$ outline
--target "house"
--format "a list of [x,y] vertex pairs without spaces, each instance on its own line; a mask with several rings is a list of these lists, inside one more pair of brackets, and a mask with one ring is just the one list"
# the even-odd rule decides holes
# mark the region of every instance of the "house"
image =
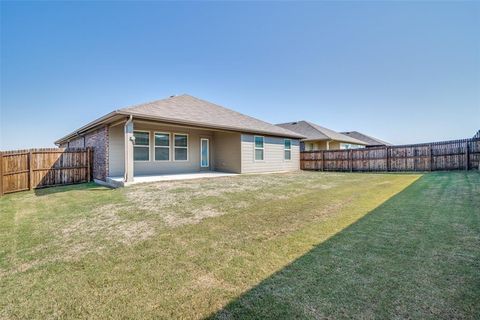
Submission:
[[347,132],[342,132],[340,133],[356,139],[362,141],[366,143],[366,147],[376,147],[387,146],[391,146],[393,145],[389,143],[379,139],[364,134],[357,131],[351,131]]
[[123,182],[131,182],[138,176],[201,172],[205,170],[236,173],[250,173],[292,171],[300,168],[299,152],[302,135],[189,95],[179,95],[165,99],[113,111],[89,123],[55,142],[59,147],[94,147],[93,174],[95,180],[111,182],[113,177],[123,177]]
[[297,133],[306,137],[301,140],[301,150],[309,151],[318,150],[344,149],[361,148],[365,147],[366,143],[362,141],[337,132],[332,130],[307,121],[297,121],[288,123],[276,124],[280,127]]

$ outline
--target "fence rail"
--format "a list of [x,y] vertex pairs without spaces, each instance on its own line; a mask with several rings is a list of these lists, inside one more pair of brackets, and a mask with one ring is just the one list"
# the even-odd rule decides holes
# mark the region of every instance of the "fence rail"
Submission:
[[28,190],[50,186],[54,186],[79,183],[91,181],[92,148],[72,148],[68,149],[58,148],[42,148],[40,149],[33,149],[9,151],[4,151],[0,152],[0,196],[7,193]]
[[471,139],[467,139],[408,145],[369,148],[361,149],[339,150],[302,151],[300,157],[302,170],[339,171],[362,172],[376,172],[385,171],[389,172],[410,171],[427,171],[480,169],[480,138],[475,138]]

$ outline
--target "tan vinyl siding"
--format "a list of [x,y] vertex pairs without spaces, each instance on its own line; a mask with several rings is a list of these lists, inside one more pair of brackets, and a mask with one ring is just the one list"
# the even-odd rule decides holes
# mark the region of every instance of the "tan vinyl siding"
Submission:
[[288,171],[300,170],[300,161],[299,140],[295,139],[291,139],[291,160],[284,160],[284,137],[274,137],[264,136],[264,160],[260,161],[254,161],[254,135],[246,134],[242,134],[241,139],[242,163],[242,173],[258,173],[265,172]]
[[224,172],[241,173],[241,134],[237,133],[215,132],[214,135],[215,150],[214,154],[215,170]]
[[321,150],[326,150],[327,148],[327,142],[323,140],[321,141],[312,141],[304,142],[305,144],[305,149],[306,151]]
[[118,176],[123,176],[125,167],[124,156],[125,152],[124,147],[124,124],[114,126],[110,127],[109,144],[109,176],[113,177]]
[[340,142],[338,141],[330,141],[329,144],[329,149],[332,150],[336,150],[340,149]]

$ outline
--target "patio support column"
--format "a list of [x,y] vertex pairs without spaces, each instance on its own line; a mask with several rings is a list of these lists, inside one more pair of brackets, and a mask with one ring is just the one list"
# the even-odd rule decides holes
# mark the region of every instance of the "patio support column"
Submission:
[[133,182],[134,178],[134,159],[133,155],[134,149],[134,137],[133,132],[134,128],[132,116],[130,116],[124,127],[124,141],[125,153],[124,157],[125,161],[124,182]]

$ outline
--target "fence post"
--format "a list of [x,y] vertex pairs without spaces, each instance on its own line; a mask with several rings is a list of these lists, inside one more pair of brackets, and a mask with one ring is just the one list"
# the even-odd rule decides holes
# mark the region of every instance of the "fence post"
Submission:
[[33,188],[33,163],[32,150],[30,150],[28,154],[29,162],[29,190],[32,190]]
[[349,168],[350,172],[353,172],[353,153],[352,151],[354,150],[349,150]]
[[0,152],[0,196],[3,196],[4,192],[3,191],[3,154],[4,153]]
[[432,148],[432,144],[429,144],[429,164],[430,170],[428,171],[433,171],[433,163]]
[[468,140],[464,143],[466,143],[465,154],[465,170],[468,171],[469,169],[469,147]]
[[389,146],[387,146],[385,147],[386,153],[386,171],[389,172],[390,170],[389,155]]
[[88,146],[87,151],[87,173],[86,171],[87,178],[87,182],[90,182],[91,175],[90,172],[91,167],[90,160],[90,149]]
[[413,170],[415,173],[416,169],[417,155],[417,150],[414,146],[413,151]]
[[321,154],[321,170],[323,173],[324,169],[324,152],[322,149]]
[[93,165],[94,149],[91,147],[89,147],[90,151],[90,155],[89,160],[90,167],[89,178],[91,182],[93,179]]

